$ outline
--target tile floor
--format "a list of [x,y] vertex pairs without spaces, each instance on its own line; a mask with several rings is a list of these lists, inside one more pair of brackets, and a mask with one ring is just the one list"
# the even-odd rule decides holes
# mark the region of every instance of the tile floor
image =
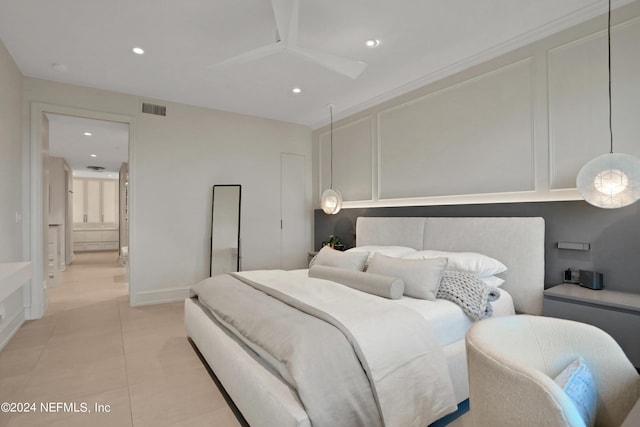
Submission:
[[[77,254],[73,264],[61,275],[61,283],[50,290],[50,302],[43,319],[26,322],[0,353],[0,402],[36,402],[36,413],[0,414],[0,427],[28,426],[157,427],[240,426],[238,422],[188,341],[183,324],[183,306],[181,302],[132,308],[128,305],[128,289],[123,268],[118,265],[116,252]],[[41,412],[40,402],[48,403],[53,409],[60,402],[76,405],[79,412],[84,402],[93,413],[71,412]],[[95,404],[109,405],[109,412],[95,413]]]
[[[183,324],[183,302],[131,308],[128,303],[128,289],[123,268],[118,264],[116,252],[78,253],[73,263],[61,276],[61,283],[50,290],[50,300],[44,318],[26,322],[0,353],[0,402],[36,403],[36,413],[0,413],[0,427],[36,426],[67,427],[83,426],[100,427],[201,427],[236,427],[240,425],[212,379],[188,342]],[[83,402],[92,413],[74,412],[42,412],[41,402],[54,409],[58,403],[75,404],[78,411],[83,411]],[[448,427],[463,427],[469,423],[467,414]],[[96,413],[95,404],[109,406],[109,412]]]

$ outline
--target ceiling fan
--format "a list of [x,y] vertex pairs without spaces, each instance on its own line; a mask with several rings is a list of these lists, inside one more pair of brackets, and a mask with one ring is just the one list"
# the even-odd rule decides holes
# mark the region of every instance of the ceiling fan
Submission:
[[274,43],[251,50],[209,66],[212,69],[249,62],[280,52],[286,52],[315,63],[327,69],[349,77],[355,80],[368,65],[363,62],[301,47],[297,45],[298,34],[299,0],[271,0],[275,20],[277,35]]

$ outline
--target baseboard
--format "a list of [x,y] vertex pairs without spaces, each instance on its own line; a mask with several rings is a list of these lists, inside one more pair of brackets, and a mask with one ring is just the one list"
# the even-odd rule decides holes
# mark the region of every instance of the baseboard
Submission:
[[26,320],[24,310],[20,310],[12,319],[8,321],[5,327],[0,330],[0,351],[4,348],[9,341],[15,334]]
[[191,292],[190,288],[175,288],[171,289],[165,289],[161,290],[140,292],[133,295],[131,306],[138,306],[158,304],[179,301],[183,300],[191,296]]

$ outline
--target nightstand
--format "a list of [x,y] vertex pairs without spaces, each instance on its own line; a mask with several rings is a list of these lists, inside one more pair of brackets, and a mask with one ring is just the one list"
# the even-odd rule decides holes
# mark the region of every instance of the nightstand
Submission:
[[307,264],[309,264],[313,258],[317,255],[319,251],[311,251],[307,253],[308,255],[308,260]]
[[553,317],[578,321],[596,326],[608,333],[616,340],[635,367],[640,367],[640,342],[638,338],[640,331],[640,295],[610,290],[593,290],[572,284],[560,284],[544,291],[543,315]]

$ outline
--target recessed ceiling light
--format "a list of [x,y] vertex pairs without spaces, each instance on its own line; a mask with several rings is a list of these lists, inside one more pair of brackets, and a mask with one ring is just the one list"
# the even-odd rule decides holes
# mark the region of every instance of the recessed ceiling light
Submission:
[[89,154],[91,155],[89,156],[94,158],[98,156],[95,154]]
[[380,44],[380,40],[376,39],[369,39],[371,40],[367,40],[365,43],[367,47],[372,48],[376,47]]
[[92,133],[90,132],[84,132],[84,135],[87,136],[92,136]]
[[139,55],[140,55],[144,54],[144,50],[142,48],[138,47],[135,47],[131,50],[133,50],[133,52]]
[[292,91],[293,93],[297,94],[301,93],[301,89],[297,87],[293,88]]

